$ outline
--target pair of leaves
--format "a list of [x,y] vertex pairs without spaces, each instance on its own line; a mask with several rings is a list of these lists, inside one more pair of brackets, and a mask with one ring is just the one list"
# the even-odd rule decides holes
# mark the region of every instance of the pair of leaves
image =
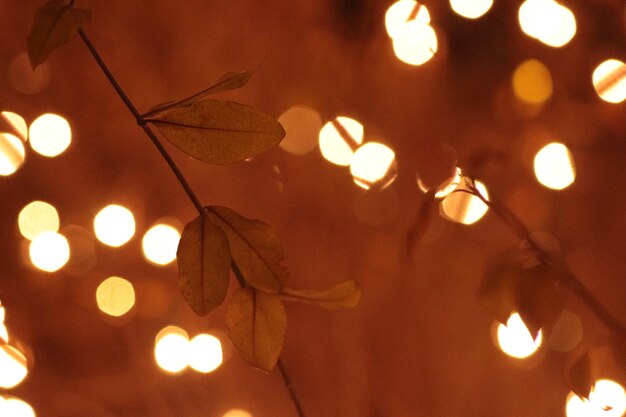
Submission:
[[223,303],[228,289],[231,263],[235,265],[245,279],[245,287],[235,292],[229,303],[226,322],[231,340],[243,359],[253,366],[268,372],[274,367],[282,347],[286,321],[282,300],[297,301],[319,305],[326,308],[352,307],[359,303],[360,293],[358,285],[352,280],[325,291],[291,290],[284,287],[289,273],[281,263],[284,257],[282,246],[277,236],[270,226],[263,222],[246,218],[226,207],[210,206],[202,214],[188,224],[183,231],[177,253],[179,268],[179,288],[190,307],[199,315],[204,315]]
[[495,319],[505,325],[512,312],[518,312],[534,339],[537,336],[541,328],[548,327],[555,323],[562,311],[563,299],[559,281],[555,273],[548,265],[541,263],[532,267],[523,267],[529,261],[531,254],[525,251],[520,251],[495,264],[488,272],[479,290],[479,301],[483,308]]

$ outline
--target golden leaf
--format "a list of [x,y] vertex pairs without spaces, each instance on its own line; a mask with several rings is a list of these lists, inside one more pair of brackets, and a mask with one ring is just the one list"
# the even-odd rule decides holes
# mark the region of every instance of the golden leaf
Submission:
[[175,107],[156,118],[146,120],[156,125],[164,136],[173,144],[188,155],[207,163],[222,165],[244,160],[263,152],[280,142],[286,133],[280,123],[271,117],[248,106],[234,102],[217,100],[204,100],[182,107]]
[[283,300],[290,301],[297,301],[320,306],[328,309],[341,308],[350,308],[355,307],[359,302],[361,297],[361,293],[358,282],[351,280],[339,284],[336,286],[327,290],[318,291],[314,290],[298,290],[284,289],[280,295]]
[[177,259],[179,270],[178,286],[185,299],[195,313],[199,315],[205,315],[218,306],[223,302],[228,288],[231,258],[227,237],[221,228],[212,223],[205,212],[186,225],[181,236],[177,253]]
[[68,42],[71,38],[78,30],[84,21],[90,19],[91,14],[89,10],[75,8],[70,4],[66,4],[61,0],[50,0],[41,8],[36,12],[34,23],[27,41],[29,59],[33,70],[40,64],[44,62],[53,51],[60,46]]
[[284,257],[282,246],[278,237],[271,227],[262,221],[249,219],[226,207],[212,206],[207,208],[207,212],[212,221],[226,233],[230,246],[231,255],[245,278],[247,284],[253,287],[269,293],[277,293],[281,291],[288,276],[288,270],[280,264]]
[[279,297],[274,294],[268,294],[247,286],[236,291],[231,298],[226,316],[226,326],[228,330],[230,339],[244,361],[261,370],[268,372],[274,367],[280,355],[282,349],[287,318],[284,307]]

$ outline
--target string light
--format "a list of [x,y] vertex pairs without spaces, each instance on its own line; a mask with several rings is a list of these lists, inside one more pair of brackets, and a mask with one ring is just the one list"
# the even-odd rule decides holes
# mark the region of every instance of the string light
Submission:
[[63,153],[69,147],[72,137],[70,126],[66,119],[58,115],[48,113],[37,118],[31,125],[29,131],[29,136],[31,148],[36,152],[44,156],[51,157],[55,157]]
[[223,359],[222,346],[220,340],[215,336],[207,334],[201,334],[194,337],[189,343],[189,357],[188,362],[190,367],[200,373],[210,373],[217,369],[222,363]]
[[33,265],[39,269],[46,272],[54,272],[62,268],[68,262],[70,255],[70,250],[68,241],[64,236],[55,232],[47,231],[39,234],[31,241],[29,248],[30,259]]
[[534,59],[530,59],[519,65],[514,72],[512,79],[512,85],[515,96],[520,100],[528,104],[537,105],[544,103],[551,97],[553,90],[552,78],[549,70],[544,64],[539,61]]
[[0,115],[2,119],[11,128],[12,132],[24,142],[26,142],[28,137],[28,127],[23,117],[16,113],[7,111],[1,111]]
[[122,246],[130,240],[135,235],[135,221],[132,212],[123,206],[113,204],[104,208],[95,216],[94,223],[94,228],[96,236],[101,242],[109,246],[116,247]]
[[160,331],[155,340],[155,346],[154,353],[157,364],[162,370],[171,373],[178,373],[184,370],[188,365],[189,340],[186,332],[178,327],[173,326],[169,326]]
[[612,103],[620,103],[626,99],[626,65],[621,61],[614,59],[610,59],[601,63],[594,71],[592,77],[592,82],[597,93],[602,100]]
[[621,385],[614,381],[606,379],[595,381],[592,391],[590,392],[588,400],[583,399],[571,392],[568,396],[566,407],[566,413],[567,417],[622,417],[626,411],[626,393],[624,389]]
[[278,120],[282,125],[286,133],[286,137],[278,144],[282,149],[292,154],[299,155],[305,155],[314,149],[317,145],[318,140],[317,136],[322,126],[322,120],[318,112],[311,108],[306,106],[293,106],[283,113]]
[[157,265],[167,265],[176,259],[176,254],[180,238],[180,232],[175,228],[166,224],[157,224],[147,231],[142,240],[142,247],[144,255],[149,261]]
[[128,281],[120,277],[109,277],[100,284],[96,291],[96,299],[99,309],[106,314],[111,316],[118,317],[125,315],[135,305],[135,292],[132,284]]
[[527,358],[536,352],[542,343],[542,332],[540,331],[538,336],[533,340],[532,336],[524,323],[518,313],[514,313],[510,317],[505,325],[500,323],[497,330],[497,336],[499,345],[502,351],[509,356],[520,359]]
[[394,36],[393,41],[393,47],[396,57],[407,64],[418,66],[427,62],[434,56],[437,51],[438,45],[437,37],[434,29],[429,25],[424,25],[416,21],[410,21],[403,25]]
[[566,146],[560,143],[550,143],[542,148],[536,155],[534,159],[534,170],[537,180],[543,185],[552,189],[561,190],[568,187],[574,182],[576,175],[575,168],[572,155]]
[[[443,217],[449,220],[466,225],[470,225],[480,220],[488,212],[488,206],[478,197],[470,193],[470,190],[465,179],[461,179],[451,192],[450,189],[454,183],[444,186],[442,193],[448,193],[440,204],[440,211]],[[474,185],[484,198],[488,200],[489,196],[486,186],[481,181],[474,181]]]
[[29,404],[22,400],[17,398],[13,397],[4,398],[0,396],[0,417],[35,417],[36,415],[33,409]]
[[521,28],[529,36],[537,39],[547,45],[553,47],[561,47],[567,44],[574,36],[576,32],[576,19],[572,12],[566,7],[553,0],[526,0],[520,7],[518,15]]
[[452,9],[458,14],[463,17],[470,19],[476,19],[482,16],[488,12],[491,8],[493,4],[493,0],[450,0],[450,4]]
[[394,151],[385,145],[374,142],[368,142],[357,149],[353,156],[350,169],[354,182],[360,187],[367,189],[373,188],[382,189],[391,184],[397,176],[396,160]]
[[355,120],[347,117],[340,116],[325,124],[320,131],[319,136],[319,142],[320,150],[325,159],[334,164],[342,166],[350,165],[354,151],[363,141],[364,130],[362,124]]
[[15,136],[9,133],[0,132],[0,176],[9,176],[16,172],[24,162],[25,158],[25,151],[23,142]]
[[5,345],[0,345],[0,388],[10,389],[15,387],[21,383],[24,380],[28,373],[27,362],[26,357],[19,350],[12,346],[4,344]]
[[431,18],[427,7],[413,0],[399,0],[391,5],[388,9],[385,15],[385,26],[389,37],[393,39],[401,30],[404,25],[409,21],[414,21],[419,25],[430,25]]
[[60,222],[58,213],[55,207],[46,202],[40,201],[33,201],[22,208],[18,216],[18,225],[21,235],[27,239],[32,240],[38,235],[43,232],[49,231],[54,232],[58,232]]

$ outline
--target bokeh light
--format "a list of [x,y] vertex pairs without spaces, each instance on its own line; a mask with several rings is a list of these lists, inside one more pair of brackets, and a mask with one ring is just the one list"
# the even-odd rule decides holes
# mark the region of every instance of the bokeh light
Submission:
[[23,117],[16,113],[7,111],[1,111],[0,116],[2,122],[10,127],[11,133],[18,137],[23,141],[26,142],[28,137],[28,127]]
[[423,64],[430,60],[436,54],[438,47],[438,43],[436,34],[433,28],[429,25],[424,25],[414,21],[410,21],[401,27],[393,39],[393,47],[396,57],[407,64],[418,66]]
[[385,145],[375,142],[368,142],[357,149],[353,156],[350,169],[354,182],[359,186],[365,189],[375,188],[380,189],[384,188],[392,183],[397,176],[397,171],[395,155],[394,151]]
[[552,96],[553,88],[552,78],[549,70],[544,64],[539,61],[534,59],[530,59],[519,65],[514,72],[512,79],[512,85],[515,96],[520,100],[526,103],[535,105],[542,104]]
[[0,417],[35,417],[36,415],[33,409],[29,404],[22,400],[14,397],[2,398],[0,395]]
[[122,316],[128,312],[135,305],[135,292],[132,284],[124,278],[114,276],[108,278],[101,283],[96,290],[96,299],[98,307],[102,312],[111,316],[118,317]]
[[224,413],[222,417],[253,417],[251,413],[245,410],[241,409],[232,409]]
[[427,7],[413,0],[399,0],[391,5],[387,10],[385,17],[385,27],[390,38],[394,38],[401,30],[404,25],[409,21],[413,21],[420,25],[429,25],[431,20]]
[[583,327],[582,322],[576,314],[570,311],[564,310],[559,318],[552,328],[548,340],[548,346],[553,350],[560,352],[568,352],[572,350],[581,342],[583,335]]
[[217,369],[222,364],[223,358],[222,346],[220,340],[215,336],[207,334],[201,334],[194,337],[189,343],[189,355],[188,362],[190,367],[200,373],[209,373]]
[[542,148],[536,155],[534,159],[534,170],[537,180],[543,185],[549,188],[559,190],[566,188],[574,182],[576,175],[575,167],[571,153],[566,146],[560,143],[550,143]]
[[594,71],[592,77],[592,81],[595,89],[600,98],[611,103],[620,103],[626,99],[626,63],[615,59],[610,59],[601,63]]
[[7,176],[16,172],[24,162],[25,158],[25,151],[23,142],[17,137],[9,133],[0,132],[0,176]]
[[54,272],[62,268],[68,262],[70,255],[70,249],[67,239],[62,235],[55,232],[48,231],[39,234],[30,242],[29,250],[30,260],[35,267],[46,272]]
[[21,235],[27,239],[32,240],[41,233],[47,231],[58,232],[60,222],[58,213],[55,207],[46,202],[40,201],[33,201],[25,206],[20,212],[18,216],[18,225]]
[[130,240],[135,235],[135,221],[132,212],[128,209],[120,205],[112,204],[102,209],[95,217],[94,222],[94,231],[99,241],[109,246],[116,247],[122,246]]
[[480,17],[489,11],[493,4],[493,0],[450,0],[450,4],[453,11],[463,17],[471,19],[475,19]]
[[[470,225],[480,220],[488,212],[488,206],[478,197],[469,193],[469,188],[464,178],[459,181],[454,190],[449,192],[440,204],[440,212],[444,218],[461,224]],[[475,186],[482,196],[488,200],[489,196],[486,186],[481,181],[475,181]],[[444,186],[443,192],[448,192],[453,183],[448,186]]]
[[10,389],[20,384],[28,374],[27,361],[25,356],[19,350],[12,346],[4,344],[5,345],[0,345],[0,388]]
[[292,154],[299,155],[304,155],[310,152],[317,146],[318,140],[318,133],[322,126],[322,120],[318,112],[311,108],[306,106],[293,106],[283,113],[278,119],[285,129],[286,135],[279,145],[282,149]]
[[325,159],[334,164],[342,166],[350,165],[354,151],[363,141],[364,132],[363,125],[354,119],[340,116],[325,124],[320,131],[319,136],[319,142],[320,150]]
[[29,143],[34,151],[44,156],[51,157],[56,157],[65,151],[71,143],[72,135],[70,126],[66,119],[58,115],[48,113],[37,118],[31,125],[29,131]]
[[518,15],[521,28],[528,35],[539,40],[548,46],[557,47],[561,47],[567,44],[574,36],[576,32],[576,20],[574,15],[569,9],[553,0],[526,0],[520,7]]
[[176,259],[176,254],[181,235],[177,229],[167,224],[157,224],[148,230],[145,234],[142,240],[142,247],[144,255],[150,262],[159,265],[167,265]]
[[518,313],[514,313],[509,318],[506,325],[500,323],[497,330],[497,337],[499,346],[502,351],[509,356],[520,359],[527,358],[536,352],[541,345],[542,341],[542,332],[540,331],[538,336],[533,340],[532,336],[524,323]]
[[51,78],[51,69],[50,64],[46,61],[33,70],[30,64],[28,57],[26,53],[22,53],[13,60],[9,66],[9,79],[13,88],[22,94],[32,95],[36,94],[44,90],[50,84]]
[[155,347],[154,352],[157,365],[164,371],[172,373],[178,373],[182,371],[188,366],[189,348],[189,341],[187,333],[183,330],[174,326],[168,326],[160,331],[155,338]]
[[626,394],[623,387],[616,382],[607,379],[603,379],[595,382],[594,386],[590,393],[588,400],[582,399],[572,392],[568,396],[566,407],[566,413],[567,417],[622,417],[626,411]]

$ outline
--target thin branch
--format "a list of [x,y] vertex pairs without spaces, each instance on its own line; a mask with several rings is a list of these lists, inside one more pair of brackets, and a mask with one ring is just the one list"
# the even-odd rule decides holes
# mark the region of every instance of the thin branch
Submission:
[[[184,176],[174,161],[155,134],[147,124],[147,120],[143,118],[117,81],[83,30],[79,28],[78,33],[104,74],[135,119],[137,123],[143,130],[165,160],[192,202],[199,214],[202,215],[206,210]],[[305,417],[303,410],[293,388],[288,373],[279,358],[278,367],[284,384],[288,390],[292,401],[299,417]],[[234,260],[231,264],[231,268],[242,287],[247,285],[245,279]]]
[[587,306],[605,325],[619,334],[626,335],[626,325],[619,320],[610,312],[606,308],[582,282],[568,267],[568,266],[544,250],[530,235],[530,231],[522,221],[505,205],[495,200],[485,198],[472,181],[468,181],[468,187],[471,193],[477,197],[492,210],[496,215],[502,219],[517,236],[524,240],[526,240],[542,262],[549,266],[561,277],[561,281],[587,305]]

